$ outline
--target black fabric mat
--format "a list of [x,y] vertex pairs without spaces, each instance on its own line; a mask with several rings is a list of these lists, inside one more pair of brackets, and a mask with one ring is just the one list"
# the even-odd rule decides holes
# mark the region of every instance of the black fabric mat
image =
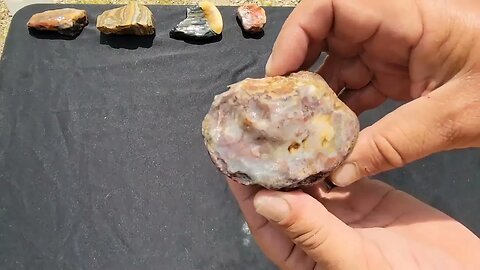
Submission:
[[[90,24],[76,39],[66,40],[53,35],[31,36],[24,25],[33,13],[59,6],[37,5],[20,10],[13,19],[0,68],[0,269],[275,269],[258,250],[224,181],[211,164],[202,140],[200,126],[214,95],[226,90],[226,85],[248,77],[260,77],[275,38],[291,8],[268,8],[268,24],[263,38],[245,38],[235,19],[234,8],[221,8],[225,24],[223,38],[215,43],[203,44],[189,43],[169,38],[168,31],[185,16],[185,7],[150,7],[155,15],[157,30],[156,38],[105,38],[95,28],[95,17],[112,6],[83,6],[89,13]],[[480,232],[479,210],[480,172],[479,150],[463,150],[434,156],[382,176],[396,186],[413,194],[459,219],[476,232]],[[398,105],[392,102],[361,116],[363,126],[370,123]]]

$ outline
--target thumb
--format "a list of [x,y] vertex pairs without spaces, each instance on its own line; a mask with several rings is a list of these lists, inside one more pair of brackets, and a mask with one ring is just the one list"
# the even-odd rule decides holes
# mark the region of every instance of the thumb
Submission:
[[[259,191],[254,199],[254,205],[257,213],[263,216],[271,222],[275,224],[299,247],[323,269],[328,270],[361,269],[362,263],[365,259],[361,256],[362,242],[359,235],[350,227],[345,224],[329,212],[326,209],[322,204],[312,197],[305,193],[299,191],[291,192],[282,192],[266,190]],[[289,256],[284,261],[285,265],[299,265],[295,261],[295,256]],[[294,254],[293,250],[289,254]]]
[[331,176],[332,182],[338,186],[346,186],[364,177],[371,176],[390,169],[401,167],[410,162],[417,160],[434,153],[455,148],[466,146],[464,130],[465,122],[465,112],[475,107],[469,101],[473,97],[467,98],[472,92],[456,82],[451,82],[430,93],[416,99],[398,108],[371,126],[366,128],[360,132],[357,142],[352,152],[342,165]]

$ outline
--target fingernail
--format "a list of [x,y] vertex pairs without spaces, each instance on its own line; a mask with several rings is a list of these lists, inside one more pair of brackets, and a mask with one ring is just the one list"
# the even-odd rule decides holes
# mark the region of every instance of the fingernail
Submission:
[[354,182],[360,178],[362,176],[358,175],[358,171],[356,165],[352,163],[346,163],[338,168],[332,175],[331,178],[333,183],[338,186],[343,187],[348,185]]
[[256,196],[254,200],[254,206],[257,213],[272,221],[277,222],[284,220],[288,216],[290,212],[290,207],[286,200],[278,196],[271,196],[265,195],[267,196]]
[[271,53],[267,61],[265,68],[265,72],[267,75],[270,74],[271,64],[272,55]]

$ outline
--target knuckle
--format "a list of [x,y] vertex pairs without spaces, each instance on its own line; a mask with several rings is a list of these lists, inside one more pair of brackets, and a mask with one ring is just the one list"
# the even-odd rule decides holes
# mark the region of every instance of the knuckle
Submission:
[[462,122],[453,120],[453,119],[448,118],[446,119],[438,122],[437,125],[437,133],[440,138],[442,145],[444,145],[448,147],[454,145],[458,140],[461,136],[462,132],[462,128],[461,123]]
[[405,158],[399,148],[389,137],[382,134],[379,134],[372,137],[371,142],[371,148],[374,154],[373,155],[370,164],[372,164],[370,168],[366,167],[362,168],[370,174],[376,173],[385,169],[384,167],[396,168],[404,166],[407,163]]
[[316,227],[308,230],[292,230],[292,228],[289,228],[291,233],[291,238],[294,243],[302,247],[307,250],[315,250],[324,243],[324,239],[322,239],[321,235],[321,229],[320,227]]

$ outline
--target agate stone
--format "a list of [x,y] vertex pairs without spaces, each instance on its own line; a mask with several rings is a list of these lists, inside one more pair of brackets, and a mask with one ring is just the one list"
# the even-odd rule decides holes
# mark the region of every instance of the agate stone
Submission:
[[136,1],[130,1],[127,5],[106,11],[97,17],[97,29],[107,35],[136,35],[141,36],[152,35],[155,33],[154,18],[152,12],[144,5],[140,4]]
[[316,183],[323,180],[336,168],[340,165],[352,150],[359,132],[359,122],[356,114],[345,105],[329,87],[322,77],[315,73],[303,71],[286,76],[280,76],[257,79],[246,79],[230,86],[229,90],[216,96],[202,124],[202,131],[208,152],[213,162],[222,173],[236,181],[245,185],[260,185],[269,189],[291,189]]
[[221,34],[223,30],[223,20],[220,12],[216,6],[210,2],[206,1],[202,1],[197,5],[187,8],[186,18],[183,20],[170,31],[170,36],[177,38],[204,39],[215,37]]
[[39,13],[33,15],[28,21],[27,26],[29,29],[33,29],[39,31],[52,31],[57,32],[63,35],[71,36],[75,36],[79,34],[88,23],[87,12],[84,10],[75,9],[71,8],[63,8],[61,9],[49,10]]
[[265,10],[261,7],[253,3],[244,4],[237,9],[237,16],[239,19],[244,30],[245,31],[251,33],[257,33],[263,31],[263,28],[266,23],[266,15]]

